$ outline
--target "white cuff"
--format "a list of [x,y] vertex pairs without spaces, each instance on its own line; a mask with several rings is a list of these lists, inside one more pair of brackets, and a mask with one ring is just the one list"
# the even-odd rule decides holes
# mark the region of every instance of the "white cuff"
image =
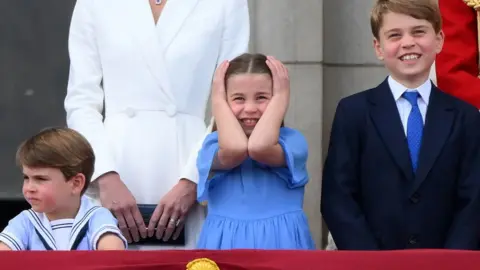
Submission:
[[0,242],[4,243],[6,245],[12,250],[18,251],[24,249],[16,237],[10,234],[4,233],[0,233]]
[[197,143],[191,153],[186,163],[181,172],[180,179],[184,178],[189,180],[197,184],[198,184],[199,177],[198,170],[196,164],[198,153],[200,150],[207,135],[212,132],[212,130],[214,122],[214,118],[212,117],[209,125],[206,129],[205,133]]
[[128,246],[128,242],[117,227],[113,225],[105,225],[98,229],[94,236],[93,236],[91,245],[93,250],[97,250],[98,244],[98,242],[103,235],[107,233],[112,233],[116,235],[121,238],[121,239],[124,243],[125,247],[126,250]]
[[[91,179],[91,182],[95,181],[101,176],[106,173],[111,172],[116,172],[116,168],[115,163],[113,159],[114,158],[110,156],[110,152],[104,151],[99,151],[95,152],[95,167],[94,172]],[[106,149],[101,149],[104,150],[108,150]]]

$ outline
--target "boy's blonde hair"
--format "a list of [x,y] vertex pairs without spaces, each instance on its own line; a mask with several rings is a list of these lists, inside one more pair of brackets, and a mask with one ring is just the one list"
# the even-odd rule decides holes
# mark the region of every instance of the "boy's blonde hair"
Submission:
[[377,0],[372,10],[370,20],[372,34],[378,41],[379,37],[379,31],[383,24],[383,20],[385,15],[390,12],[407,15],[420,20],[425,20],[431,23],[436,33],[439,33],[442,28],[442,22],[441,15],[437,0]]
[[16,154],[16,163],[20,166],[47,168],[54,168],[59,169],[68,181],[74,176],[81,172],[85,177],[85,185],[82,190],[82,195],[87,189],[90,181],[93,174],[95,158],[93,150],[91,146],[88,142],[80,133],[68,128],[49,128],[43,130],[37,134],[23,142],[19,147]]

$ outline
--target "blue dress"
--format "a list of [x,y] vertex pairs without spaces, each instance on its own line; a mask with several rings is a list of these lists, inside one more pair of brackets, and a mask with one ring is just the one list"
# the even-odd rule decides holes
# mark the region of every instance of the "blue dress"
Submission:
[[247,158],[242,164],[232,170],[210,172],[211,165],[219,148],[217,131],[207,136],[197,158],[197,166],[199,171],[198,198],[199,202],[207,202],[208,208],[208,214],[202,229],[197,246],[200,249],[314,249],[315,247],[309,228],[307,218],[303,211],[304,187],[309,180],[306,165],[308,151],[307,142],[301,133],[293,129],[283,127],[280,131],[279,142],[285,153],[286,167],[273,168]]

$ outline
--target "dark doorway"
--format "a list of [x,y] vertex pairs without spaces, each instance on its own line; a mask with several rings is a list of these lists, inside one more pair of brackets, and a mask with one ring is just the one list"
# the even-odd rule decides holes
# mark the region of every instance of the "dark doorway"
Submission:
[[6,199],[2,199],[0,203],[1,214],[0,215],[0,231],[1,231],[5,228],[8,223],[8,221],[17,215],[24,210],[29,209],[30,207],[28,203],[24,200],[16,199],[10,200]]
[[23,208],[24,204],[21,194],[21,188],[22,180],[19,168],[15,167],[15,152],[20,142],[45,127],[65,125],[65,113],[63,107],[63,102],[66,92],[69,68],[68,45],[68,31],[75,0],[44,0],[40,1],[24,0],[5,0],[0,2],[0,151],[0,213],[1,219],[12,211],[16,211]]

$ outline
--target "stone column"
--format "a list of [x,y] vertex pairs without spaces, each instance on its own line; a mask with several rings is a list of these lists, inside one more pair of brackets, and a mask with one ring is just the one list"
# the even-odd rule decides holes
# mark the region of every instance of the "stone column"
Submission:
[[[324,1],[323,14],[324,26],[323,30],[324,34],[323,91],[323,153],[325,158],[328,148],[331,126],[337,105],[339,100],[344,97],[375,86],[385,79],[387,72],[382,63],[377,60],[373,48],[373,38],[370,28],[370,11],[375,0],[362,1],[340,0],[332,1]],[[324,226],[324,236],[326,235],[326,227]]]
[[323,83],[322,76],[322,53],[323,49],[322,26],[322,0],[249,0],[252,26],[252,34],[251,51],[272,55],[286,63],[289,69],[291,80],[291,98],[289,110],[286,117],[286,125],[300,130],[307,138],[309,145],[309,156],[308,167],[311,178],[306,190],[304,208],[308,216],[312,232],[318,248],[321,248],[322,236],[320,209],[322,155],[322,87]]

